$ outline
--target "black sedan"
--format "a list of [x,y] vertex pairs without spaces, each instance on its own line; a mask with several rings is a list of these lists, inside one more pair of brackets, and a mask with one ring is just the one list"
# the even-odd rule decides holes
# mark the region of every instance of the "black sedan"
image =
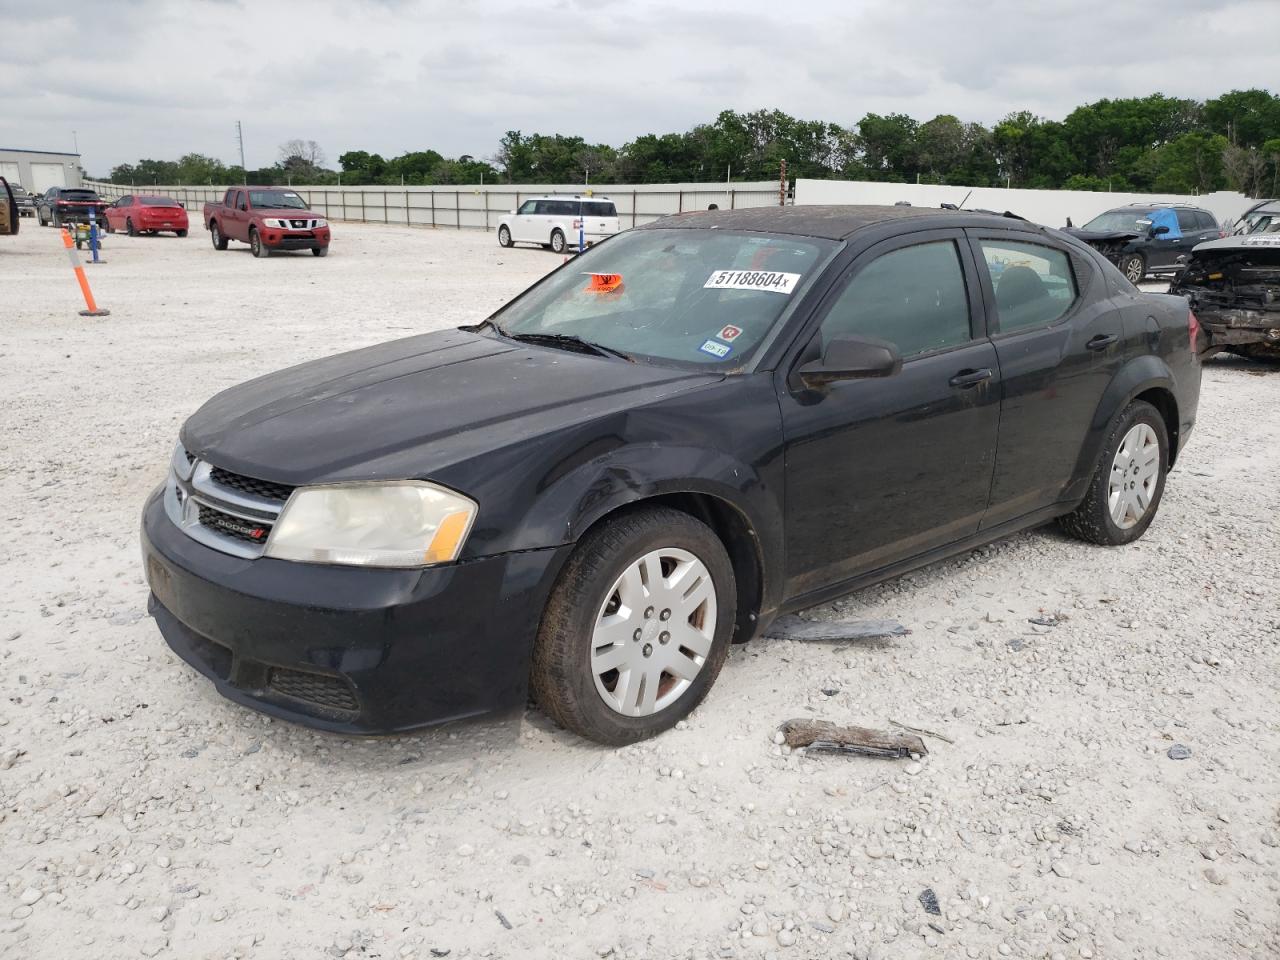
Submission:
[[169,645],[229,698],[275,715],[342,732],[391,732],[522,704],[527,692],[560,724],[596,741],[621,745],[668,729],[707,694],[732,644],[759,634],[774,618],[1048,520],[1095,544],[1121,545],[1139,538],[1155,518],[1166,476],[1195,421],[1200,381],[1195,319],[1182,298],[1138,293],[1100,254],[1063,234],[1010,217],[898,207],[796,207],[683,215],[620,234],[564,265],[479,325],[401,340],[289,368],[217,394],[186,421],[165,482],[145,505],[142,540],[153,613]]

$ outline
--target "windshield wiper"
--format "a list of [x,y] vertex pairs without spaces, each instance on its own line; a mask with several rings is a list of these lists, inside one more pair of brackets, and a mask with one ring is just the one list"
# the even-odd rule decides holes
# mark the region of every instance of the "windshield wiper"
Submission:
[[586,340],[576,335],[547,333],[507,333],[506,336],[513,340],[555,347],[565,347],[581,352],[594,353],[601,356],[613,356],[631,362],[635,362],[631,356],[623,352],[607,346]]

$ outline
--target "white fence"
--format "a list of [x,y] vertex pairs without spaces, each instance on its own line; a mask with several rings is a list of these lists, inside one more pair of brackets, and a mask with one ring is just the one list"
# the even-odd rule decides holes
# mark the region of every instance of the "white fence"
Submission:
[[[724,209],[779,205],[779,183],[766,181],[720,184],[694,183],[583,187],[575,185],[500,185],[400,187],[389,186],[291,187],[312,209],[332,220],[430,227],[496,229],[498,218],[519,206],[525,198],[544,195],[578,195],[614,201],[623,227],[640,225],[677,212],[705,209],[713,203]],[[130,186],[85,180],[85,185],[109,200],[128,194],[160,194],[178,200],[188,211],[200,216],[204,202],[220,200],[231,185],[213,186],[149,185]]]
[[1195,196],[1161,195],[1083,191],[989,188],[873,182],[798,179],[795,188],[795,204],[854,204],[891,205],[903,200],[917,206],[937,207],[944,203],[963,204],[966,209],[980,208],[1001,212],[1010,211],[1031,221],[1053,227],[1063,227],[1068,216],[1077,227],[1110,208],[1136,203],[1189,203],[1210,211],[1224,225],[1231,225],[1254,201],[1241,194],[1227,191]]

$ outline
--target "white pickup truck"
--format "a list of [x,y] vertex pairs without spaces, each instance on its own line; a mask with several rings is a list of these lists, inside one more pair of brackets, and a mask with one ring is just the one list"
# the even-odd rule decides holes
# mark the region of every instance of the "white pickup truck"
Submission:
[[589,246],[619,232],[620,226],[615,204],[606,197],[586,198],[579,196],[545,196],[526,199],[519,208],[499,218],[498,240],[502,247],[511,247],[516,242],[537,244],[559,253],[578,248],[580,231],[584,245]]

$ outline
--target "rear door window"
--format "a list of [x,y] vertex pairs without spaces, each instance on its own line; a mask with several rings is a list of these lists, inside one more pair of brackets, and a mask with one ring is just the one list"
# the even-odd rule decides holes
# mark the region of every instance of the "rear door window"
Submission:
[[1188,210],[1177,210],[1176,213],[1179,227],[1183,233],[1192,233],[1197,232],[1202,228],[1201,223],[1196,212]]
[[1078,298],[1077,285],[1068,254],[1061,250],[1041,244],[1008,240],[980,239],[979,243],[995,294],[998,332],[1005,333],[1047,326],[1055,322],[1071,310]]
[[831,307],[821,325],[823,349],[836,337],[847,336],[877,339],[893,343],[904,358],[967,343],[972,339],[968,291],[955,241],[947,240],[914,245],[887,252],[858,271]]

